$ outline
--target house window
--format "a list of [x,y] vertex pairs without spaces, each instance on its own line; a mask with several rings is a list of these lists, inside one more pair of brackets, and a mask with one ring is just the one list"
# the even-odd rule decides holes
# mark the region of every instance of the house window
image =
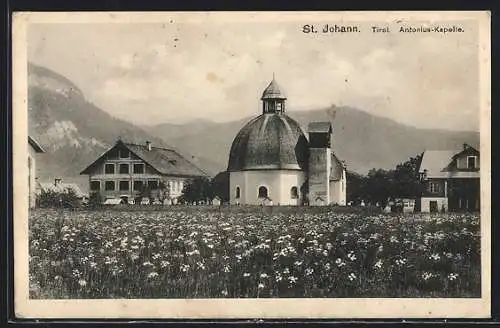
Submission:
[[437,182],[430,182],[429,185],[429,192],[434,193],[438,193],[439,191],[439,183]]
[[105,190],[107,191],[111,191],[115,190],[115,182],[113,181],[106,181],[105,184]]
[[267,198],[268,196],[268,189],[264,186],[260,186],[258,190],[258,198]]
[[142,191],[143,187],[143,181],[134,181],[133,183],[133,187],[134,191]]
[[119,153],[119,157],[122,158],[128,158],[130,157],[130,153],[128,149],[120,149]]
[[468,156],[467,159],[467,168],[471,169],[475,169],[476,167],[476,158],[478,157],[474,156]]
[[148,188],[152,190],[158,189],[158,181],[154,180],[149,180],[148,183]]
[[110,163],[106,163],[108,164],[105,164],[105,174],[114,174],[115,172],[115,164]]
[[120,174],[129,174],[129,164],[120,164],[119,166],[119,170]]
[[298,190],[296,186],[295,186],[291,188],[291,198],[293,199],[297,199],[298,197]]
[[240,187],[236,187],[235,196],[235,198],[240,198]]
[[141,164],[134,164],[133,167],[133,173],[136,174],[143,174],[144,172],[144,164],[140,163]]
[[119,190],[124,191],[128,191],[129,189],[129,181],[123,180],[125,181],[120,181],[119,184]]
[[90,189],[93,191],[99,191],[100,189],[100,181],[91,181],[90,184]]

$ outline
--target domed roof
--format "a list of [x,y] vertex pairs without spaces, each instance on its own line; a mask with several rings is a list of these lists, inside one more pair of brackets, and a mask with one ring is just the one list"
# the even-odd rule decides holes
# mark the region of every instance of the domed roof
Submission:
[[250,121],[239,131],[232,144],[230,152],[228,167],[228,171],[279,169],[304,170],[307,168],[308,152],[308,142],[302,130],[297,122],[285,114],[274,114],[263,114]]
[[262,95],[261,100],[268,99],[286,99],[286,97],[275,80],[274,77],[273,79],[264,91]]

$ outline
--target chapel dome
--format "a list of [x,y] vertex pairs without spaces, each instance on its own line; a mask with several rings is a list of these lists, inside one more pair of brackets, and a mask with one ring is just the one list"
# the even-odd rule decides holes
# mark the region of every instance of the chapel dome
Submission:
[[247,123],[238,133],[233,141],[230,152],[228,167],[228,171],[257,170],[280,169],[303,170],[307,170],[308,152],[308,142],[299,124],[294,120],[285,114],[271,113],[266,113],[259,116]]

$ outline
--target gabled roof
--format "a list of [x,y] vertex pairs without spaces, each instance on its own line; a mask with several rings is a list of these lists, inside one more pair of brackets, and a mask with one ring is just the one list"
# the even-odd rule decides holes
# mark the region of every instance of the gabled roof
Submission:
[[129,149],[129,150],[152,166],[161,173],[167,175],[199,176],[207,176],[207,173],[205,172],[173,150],[159,147],[151,147],[151,150],[148,150],[147,146],[143,145],[131,144],[127,143],[125,144]]
[[453,158],[457,151],[449,150],[426,150],[423,154],[422,160],[420,166],[419,172],[423,173],[426,169],[428,176],[444,171],[443,170],[448,167]]
[[308,132],[311,133],[331,133],[332,131],[332,126],[330,122],[312,122],[308,124]]
[[455,154],[453,157],[454,158],[461,156],[463,154],[470,154],[479,155],[479,151],[473,147],[469,145],[464,143],[463,145],[463,149]]
[[28,136],[28,141],[30,145],[34,148],[36,152],[40,153],[44,153],[45,151],[36,140],[35,140],[30,136]]
[[[419,169],[419,173],[423,173],[425,172],[428,178],[440,178],[449,177],[450,173],[449,168],[454,158],[458,156],[467,151],[473,150],[479,154],[477,150],[467,145],[464,145],[464,149],[458,150],[428,150],[424,151]],[[468,177],[472,174],[468,172],[455,172],[456,177]]]
[[89,174],[90,170],[112,149],[118,145],[121,144],[127,148],[131,152],[143,160],[150,165],[161,174],[165,175],[182,176],[194,177],[199,176],[208,176],[207,173],[202,170],[175,151],[170,149],[151,146],[151,150],[148,149],[147,145],[140,145],[131,143],[127,143],[119,140],[116,144],[102,155],[95,161],[82,171],[81,174]]

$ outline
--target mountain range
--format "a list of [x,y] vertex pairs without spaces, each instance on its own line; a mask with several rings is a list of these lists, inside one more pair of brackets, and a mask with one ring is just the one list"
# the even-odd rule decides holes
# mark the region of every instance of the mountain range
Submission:
[[[51,70],[30,63],[28,67],[28,91],[29,131],[48,152],[38,159],[39,181],[50,181],[56,177],[62,177],[65,181],[78,183],[85,192],[88,187],[88,178],[78,174],[120,138],[135,143],[144,143],[149,140],[156,145],[174,149],[213,176],[226,168],[231,143],[236,134],[252,117],[248,117],[235,121],[222,123],[198,119],[181,124],[164,123],[150,126],[139,126],[112,116],[86,99],[82,91],[67,78]],[[301,124],[305,132],[308,122],[330,120],[333,125],[333,148],[338,157],[346,162],[348,169],[362,174],[373,168],[392,168],[399,163],[427,149],[458,149],[464,142],[475,146],[479,145],[479,132],[420,129],[402,124],[388,118],[377,117],[361,110],[349,107],[325,107],[327,108],[296,111],[291,109],[286,112]]]

